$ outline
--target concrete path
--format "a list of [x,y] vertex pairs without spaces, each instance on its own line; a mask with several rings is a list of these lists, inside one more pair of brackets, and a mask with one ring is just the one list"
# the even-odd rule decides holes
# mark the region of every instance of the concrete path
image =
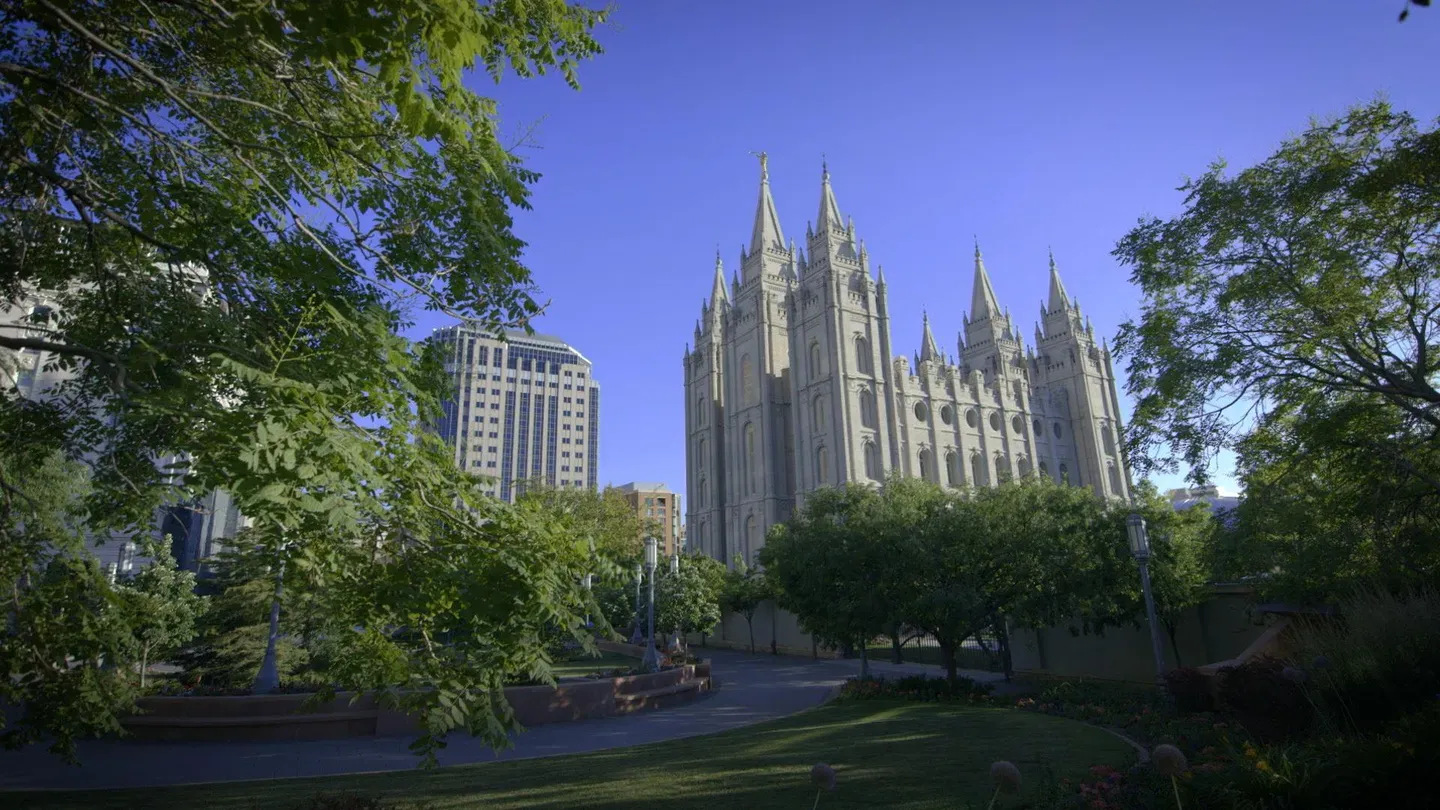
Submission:
[[[469,736],[453,735],[439,759],[442,766],[552,756],[632,746],[723,731],[792,714],[825,702],[845,679],[859,674],[858,660],[819,660],[696,648],[699,655],[711,658],[720,689],[690,704],[630,715],[540,726],[513,737],[514,747],[498,753]],[[414,768],[418,759],[406,749],[411,739],[369,737],[327,741],[275,743],[162,743],[88,740],[79,745],[80,767],[68,766],[39,746],[13,752],[0,751],[0,790],[71,789],[108,789],[363,773]],[[872,672],[885,675],[942,674],[940,667],[871,661]],[[983,682],[1002,679],[996,673],[965,671],[965,675]]]

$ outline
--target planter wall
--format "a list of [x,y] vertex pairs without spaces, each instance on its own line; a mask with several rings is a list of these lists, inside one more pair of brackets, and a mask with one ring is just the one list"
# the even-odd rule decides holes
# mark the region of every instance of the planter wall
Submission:
[[[122,720],[122,726],[138,740],[185,741],[288,741],[344,738],[362,736],[407,736],[417,732],[418,722],[403,712],[381,708],[370,694],[351,702],[354,693],[341,693],[333,700],[311,711],[302,708],[309,695],[269,695],[226,697],[146,697],[136,702],[141,713]],[[617,678],[567,682],[558,686],[523,686],[506,688],[505,695],[520,725],[525,727],[634,712],[694,699],[709,688],[709,662],[687,666],[654,673]]]

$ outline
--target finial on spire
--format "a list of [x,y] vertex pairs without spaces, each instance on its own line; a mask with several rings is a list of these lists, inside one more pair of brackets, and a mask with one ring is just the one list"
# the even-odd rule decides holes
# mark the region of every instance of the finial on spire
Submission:
[[974,235],[974,256],[977,261],[982,258],[980,247],[978,243],[978,235]]
[[822,177],[828,177],[828,161],[825,153],[822,152]]
[[764,151],[758,152],[751,151],[750,155],[758,157],[760,164],[762,182],[768,182],[768,153]]

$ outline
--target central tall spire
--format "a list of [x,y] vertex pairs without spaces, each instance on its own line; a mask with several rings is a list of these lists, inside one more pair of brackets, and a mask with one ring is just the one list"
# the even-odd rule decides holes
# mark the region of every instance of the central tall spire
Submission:
[[1050,273],[1048,311],[1055,312],[1070,309],[1070,299],[1060,277],[1052,251],[1049,256],[1049,267]]
[[767,248],[782,251],[787,249],[770,189],[768,174],[768,156],[766,152],[755,153],[760,162],[761,176],[761,185],[749,253],[756,254]]

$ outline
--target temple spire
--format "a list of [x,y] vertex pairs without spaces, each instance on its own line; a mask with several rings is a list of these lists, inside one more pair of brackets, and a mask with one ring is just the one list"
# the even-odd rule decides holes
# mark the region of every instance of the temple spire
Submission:
[[728,301],[728,295],[726,291],[723,270],[723,261],[717,245],[714,279],[710,304],[711,308],[718,308],[721,301]]
[[976,321],[985,318],[993,318],[1001,316],[1001,309],[998,303],[985,267],[977,238],[975,246],[974,261],[975,266],[971,308],[969,314],[969,320]]
[[754,153],[759,159],[761,171],[760,192],[749,251],[753,255],[767,248],[778,250],[784,252],[787,248],[780,225],[776,208],[771,193],[768,176],[768,156],[766,152]]
[[820,233],[824,233],[828,227],[845,231],[846,226],[839,209],[830,181],[827,163],[822,158],[822,191],[819,212],[817,219],[817,228]]
[[928,317],[928,312],[924,312],[923,317],[922,344],[919,356],[919,362],[932,361],[938,361],[942,359],[938,346],[933,335]]
[[1070,299],[1058,272],[1052,249],[1049,256],[1049,298],[1047,308],[1049,312],[1056,312],[1065,310],[1070,307]]

